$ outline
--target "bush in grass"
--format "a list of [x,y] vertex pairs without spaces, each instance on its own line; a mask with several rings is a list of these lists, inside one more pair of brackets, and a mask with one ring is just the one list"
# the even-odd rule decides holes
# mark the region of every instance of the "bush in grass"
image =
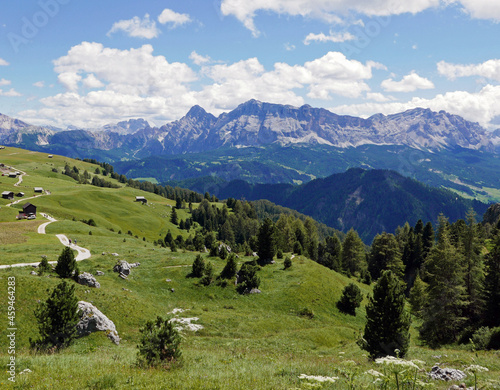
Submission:
[[345,287],[343,291],[340,300],[336,303],[339,310],[347,314],[355,316],[356,314],[355,310],[359,307],[362,301],[363,297],[360,288],[353,283],[351,283]]
[[280,249],[277,250],[277,255],[276,255],[278,259],[282,259],[283,257],[283,251]]
[[139,330],[141,334],[139,345],[137,346],[139,350],[137,360],[138,365],[142,367],[152,367],[161,366],[168,368],[174,363],[180,361],[182,355],[180,347],[181,337],[178,331],[168,317],[166,320],[159,316],[155,321],[148,320],[145,325]]
[[73,340],[76,336],[76,326],[79,320],[78,309],[78,300],[75,295],[74,291],[75,287],[64,281],[55,287],[50,296],[45,302],[40,303],[34,313],[38,323],[39,332],[41,337],[37,342],[30,339],[31,348],[36,349],[47,349],[54,347],[58,349],[70,345]]
[[225,245],[223,244],[222,244],[220,249],[218,253],[218,255],[222,260],[226,259],[228,255],[228,251]]
[[314,314],[312,310],[306,307],[307,308],[302,309],[299,313],[300,316],[306,317],[311,319],[314,318]]
[[192,271],[191,276],[194,277],[202,277],[204,273],[205,269],[205,262],[200,254],[198,254],[195,259],[192,265]]
[[481,327],[475,331],[471,338],[471,341],[475,350],[485,350],[487,349],[490,342],[493,331],[493,329],[486,327]]
[[284,269],[287,269],[291,267],[292,266],[292,262],[290,257],[288,256],[287,256],[284,261]]

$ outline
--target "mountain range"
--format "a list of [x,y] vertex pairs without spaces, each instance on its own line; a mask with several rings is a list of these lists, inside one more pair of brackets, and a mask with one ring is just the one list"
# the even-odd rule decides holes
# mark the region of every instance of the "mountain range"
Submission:
[[[239,147],[262,146],[273,144],[285,145],[296,144],[325,145],[344,148],[369,144],[376,145],[404,145],[412,148],[434,150],[458,147],[493,152],[500,141],[500,134],[487,132],[479,124],[467,121],[460,116],[418,108],[392,115],[376,114],[366,119],[336,114],[322,108],[314,108],[308,105],[298,107],[260,102],[256,100],[250,100],[231,111],[216,117],[199,106],[193,106],[183,118],[159,127],[152,127],[144,119],[134,119],[96,129],[57,130],[30,125],[0,114],[0,142],[7,145],[47,150],[71,142],[76,149],[91,149],[100,150],[111,159],[143,158],[153,155],[165,155],[206,152],[226,147]],[[122,158],[110,157],[119,154]]]

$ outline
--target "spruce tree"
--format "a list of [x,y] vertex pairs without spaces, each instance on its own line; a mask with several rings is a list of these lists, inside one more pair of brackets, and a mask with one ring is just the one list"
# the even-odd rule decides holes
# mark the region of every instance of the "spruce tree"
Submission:
[[424,260],[427,255],[432,247],[434,246],[435,236],[433,227],[431,222],[427,222],[427,223],[424,228],[422,235],[422,242],[423,252],[422,257],[423,255]]
[[246,262],[247,263],[243,263],[238,272],[238,279],[237,291],[242,294],[248,292],[254,288],[258,288],[260,284],[260,279],[256,274],[258,267],[250,263]]
[[291,267],[292,265],[292,261],[290,257],[288,256],[287,255],[284,261],[284,269],[287,269]]
[[424,263],[427,286],[426,290],[427,300],[422,311],[423,322],[420,330],[420,336],[426,343],[432,347],[454,342],[461,332],[464,322],[463,311],[466,305],[465,296],[466,291],[464,281],[463,257],[460,252],[450,243],[448,222],[446,218],[440,215],[439,220],[438,235],[439,239],[437,244],[430,251]]
[[484,324],[491,327],[500,327],[500,234],[494,240],[494,246],[491,252],[487,255],[486,264],[486,273],[484,289],[485,305],[484,320]]
[[410,336],[409,329],[411,321],[409,316],[405,311],[404,285],[392,271],[387,270],[382,273],[373,290],[373,295],[370,299],[366,309],[367,320],[364,331],[364,337],[365,343],[363,347],[369,354],[372,359],[388,355],[395,356],[404,357],[408,351]]
[[60,284],[55,287],[50,296],[45,302],[39,304],[34,313],[38,323],[39,332],[41,337],[39,341],[34,342],[30,340],[32,348],[56,346],[58,348],[68,346],[76,336],[76,326],[79,320],[78,309],[78,300],[75,295],[74,290],[74,285],[70,284],[63,280]]
[[173,208],[172,211],[170,219],[170,222],[175,225],[179,224],[178,223],[178,218],[177,213],[175,208]]
[[384,233],[376,235],[373,241],[369,255],[369,263],[368,268],[370,272],[372,279],[377,280],[380,276],[381,272],[388,269],[402,279],[404,274],[404,265],[402,261],[398,243],[394,235],[390,234],[384,232]]
[[259,262],[262,264],[270,263],[273,259],[276,253],[275,225],[270,218],[266,218],[262,224],[259,229],[258,236],[258,248],[257,253],[259,257]]
[[409,294],[409,301],[411,309],[411,313],[417,318],[421,318],[422,314],[422,310],[425,303],[427,299],[426,296],[426,289],[427,283],[423,282],[418,273]]
[[232,253],[228,256],[228,258],[225,266],[221,272],[219,278],[224,279],[231,279],[235,277],[237,270],[236,256]]
[[151,321],[147,321],[144,327],[140,328],[141,335],[138,347],[138,362],[140,366],[154,366],[171,364],[172,362],[180,360],[182,355],[180,347],[181,337],[173,322],[168,319],[164,319],[158,316],[155,322]]
[[214,280],[214,273],[212,264],[209,260],[207,263],[204,268],[202,277],[200,281],[204,286],[209,286]]
[[75,259],[73,250],[69,247],[66,246],[59,257],[55,269],[56,273],[58,274],[60,278],[69,278],[73,276],[73,272],[75,277],[78,274],[76,261]]
[[201,255],[199,254],[198,254],[195,259],[192,265],[192,271],[191,275],[194,277],[202,277],[205,269],[205,263]]
[[346,235],[342,248],[342,266],[344,271],[349,275],[363,274],[367,269],[365,252],[364,245],[357,232],[351,228]]

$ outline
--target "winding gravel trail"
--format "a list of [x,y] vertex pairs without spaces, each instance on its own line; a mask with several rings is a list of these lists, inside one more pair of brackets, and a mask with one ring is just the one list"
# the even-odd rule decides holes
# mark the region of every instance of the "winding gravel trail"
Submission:
[[[57,234],[56,237],[58,238],[62,245],[67,246],[77,251],[78,253],[75,259],[77,261],[81,261],[90,258],[91,254],[89,250],[85,248],[69,243],[69,240],[66,235],[62,234]],[[41,213],[42,216],[49,220],[49,221],[42,224],[38,226],[38,234],[46,234],[45,230],[46,226],[53,222],[57,221],[56,219],[44,213]],[[15,267],[38,266],[39,262],[33,263],[21,263],[9,265],[0,265],[0,269],[3,269]],[[52,261],[48,264],[56,264],[58,261]]]

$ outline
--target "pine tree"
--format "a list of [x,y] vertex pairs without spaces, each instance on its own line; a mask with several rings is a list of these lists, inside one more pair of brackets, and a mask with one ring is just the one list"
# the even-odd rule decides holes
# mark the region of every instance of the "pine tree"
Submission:
[[270,218],[266,218],[262,224],[259,229],[258,236],[258,248],[257,253],[259,257],[259,262],[262,264],[270,263],[273,259],[276,253],[275,226]]
[[362,293],[358,286],[353,283],[351,283],[343,289],[341,297],[337,304],[338,309],[343,312],[354,316],[356,315],[355,309],[359,307],[363,299]]
[[425,258],[430,250],[434,245],[435,237],[434,230],[431,222],[427,222],[427,223],[424,228],[422,235],[422,236],[423,257],[425,261]]
[[369,255],[369,263],[368,268],[373,279],[375,280],[379,278],[382,271],[388,269],[402,279],[404,274],[404,265],[402,261],[398,243],[394,235],[390,234],[384,232],[384,233],[376,235],[373,241]]
[[351,228],[346,235],[342,248],[342,265],[345,272],[349,275],[363,274],[367,269],[365,252],[364,245],[362,241],[356,231]]
[[284,269],[287,269],[291,267],[292,265],[292,261],[290,257],[288,256],[287,256],[284,261]]
[[235,277],[237,270],[236,256],[232,253],[228,256],[228,258],[226,264],[221,273],[219,277],[222,279],[231,279]]
[[60,278],[69,278],[73,276],[78,276],[78,270],[76,262],[73,251],[70,247],[65,247],[62,252],[58,259],[55,269],[56,273],[58,274]]
[[180,347],[181,337],[173,322],[168,319],[157,317],[156,322],[151,321],[147,321],[144,327],[140,328],[141,337],[138,347],[138,363],[142,366],[155,366],[168,364],[180,360],[182,355]]
[[409,301],[411,309],[411,312],[415,317],[420,318],[422,317],[422,310],[424,305],[427,300],[426,295],[426,291],[427,283],[423,282],[418,273],[409,294]]
[[494,247],[487,257],[486,262],[486,274],[484,288],[485,305],[484,324],[491,327],[496,327],[500,326],[500,234],[495,238]]
[[192,271],[191,275],[194,277],[202,277],[205,269],[205,263],[201,255],[199,254],[198,254],[195,259],[192,265]]
[[52,271],[51,270],[51,267],[49,263],[48,262],[47,257],[44,256],[39,264],[38,269],[40,277],[43,273]]
[[178,223],[178,218],[177,213],[175,208],[173,208],[172,211],[170,219],[170,222],[175,225],[179,224]]
[[409,316],[405,311],[404,285],[392,271],[387,270],[382,273],[380,278],[374,287],[373,291],[373,295],[370,299],[366,309],[367,320],[363,337],[365,341],[363,347],[369,354],[372,359],[388,355],[404,357],[408,351],[410,338],[409,329],[411,321]]
[[258,267],[247,262],[243,263],[238,273],[238,279],[237,291],[242,294],[248,292],[253,289],[259,287],[260,283],[260,278],[256,274]]
[[79,320],[78,309],[78,300],[75,295],[74,290],[74,285],[70,285],[65,281],[63,281],[55,287],[50,296],[45,302],[39,304],[35,312],[41,339],[35,342],[30,341],[33,348],[55,346],[59,348],[70,345],[72,341],[76,336],[76,326]]
[[209,260],[207,263],[204,268],[202,277],[200,281],[204,286],[209,286],[214,280],[214,273],[212,264]]
[[448,222],[446,218],[440,215],[439,220],[438,235],[439,239],[437,244],[430,251],[424,263],[427,286],[426,290],[427,300],[422,311],[423,324],[420,329],[420,336],[426,343],[432,347],[454,342],[460,333],[464,324],[463,311],[466,304],[465,299],[463,260],[460,252],[450,243]]

